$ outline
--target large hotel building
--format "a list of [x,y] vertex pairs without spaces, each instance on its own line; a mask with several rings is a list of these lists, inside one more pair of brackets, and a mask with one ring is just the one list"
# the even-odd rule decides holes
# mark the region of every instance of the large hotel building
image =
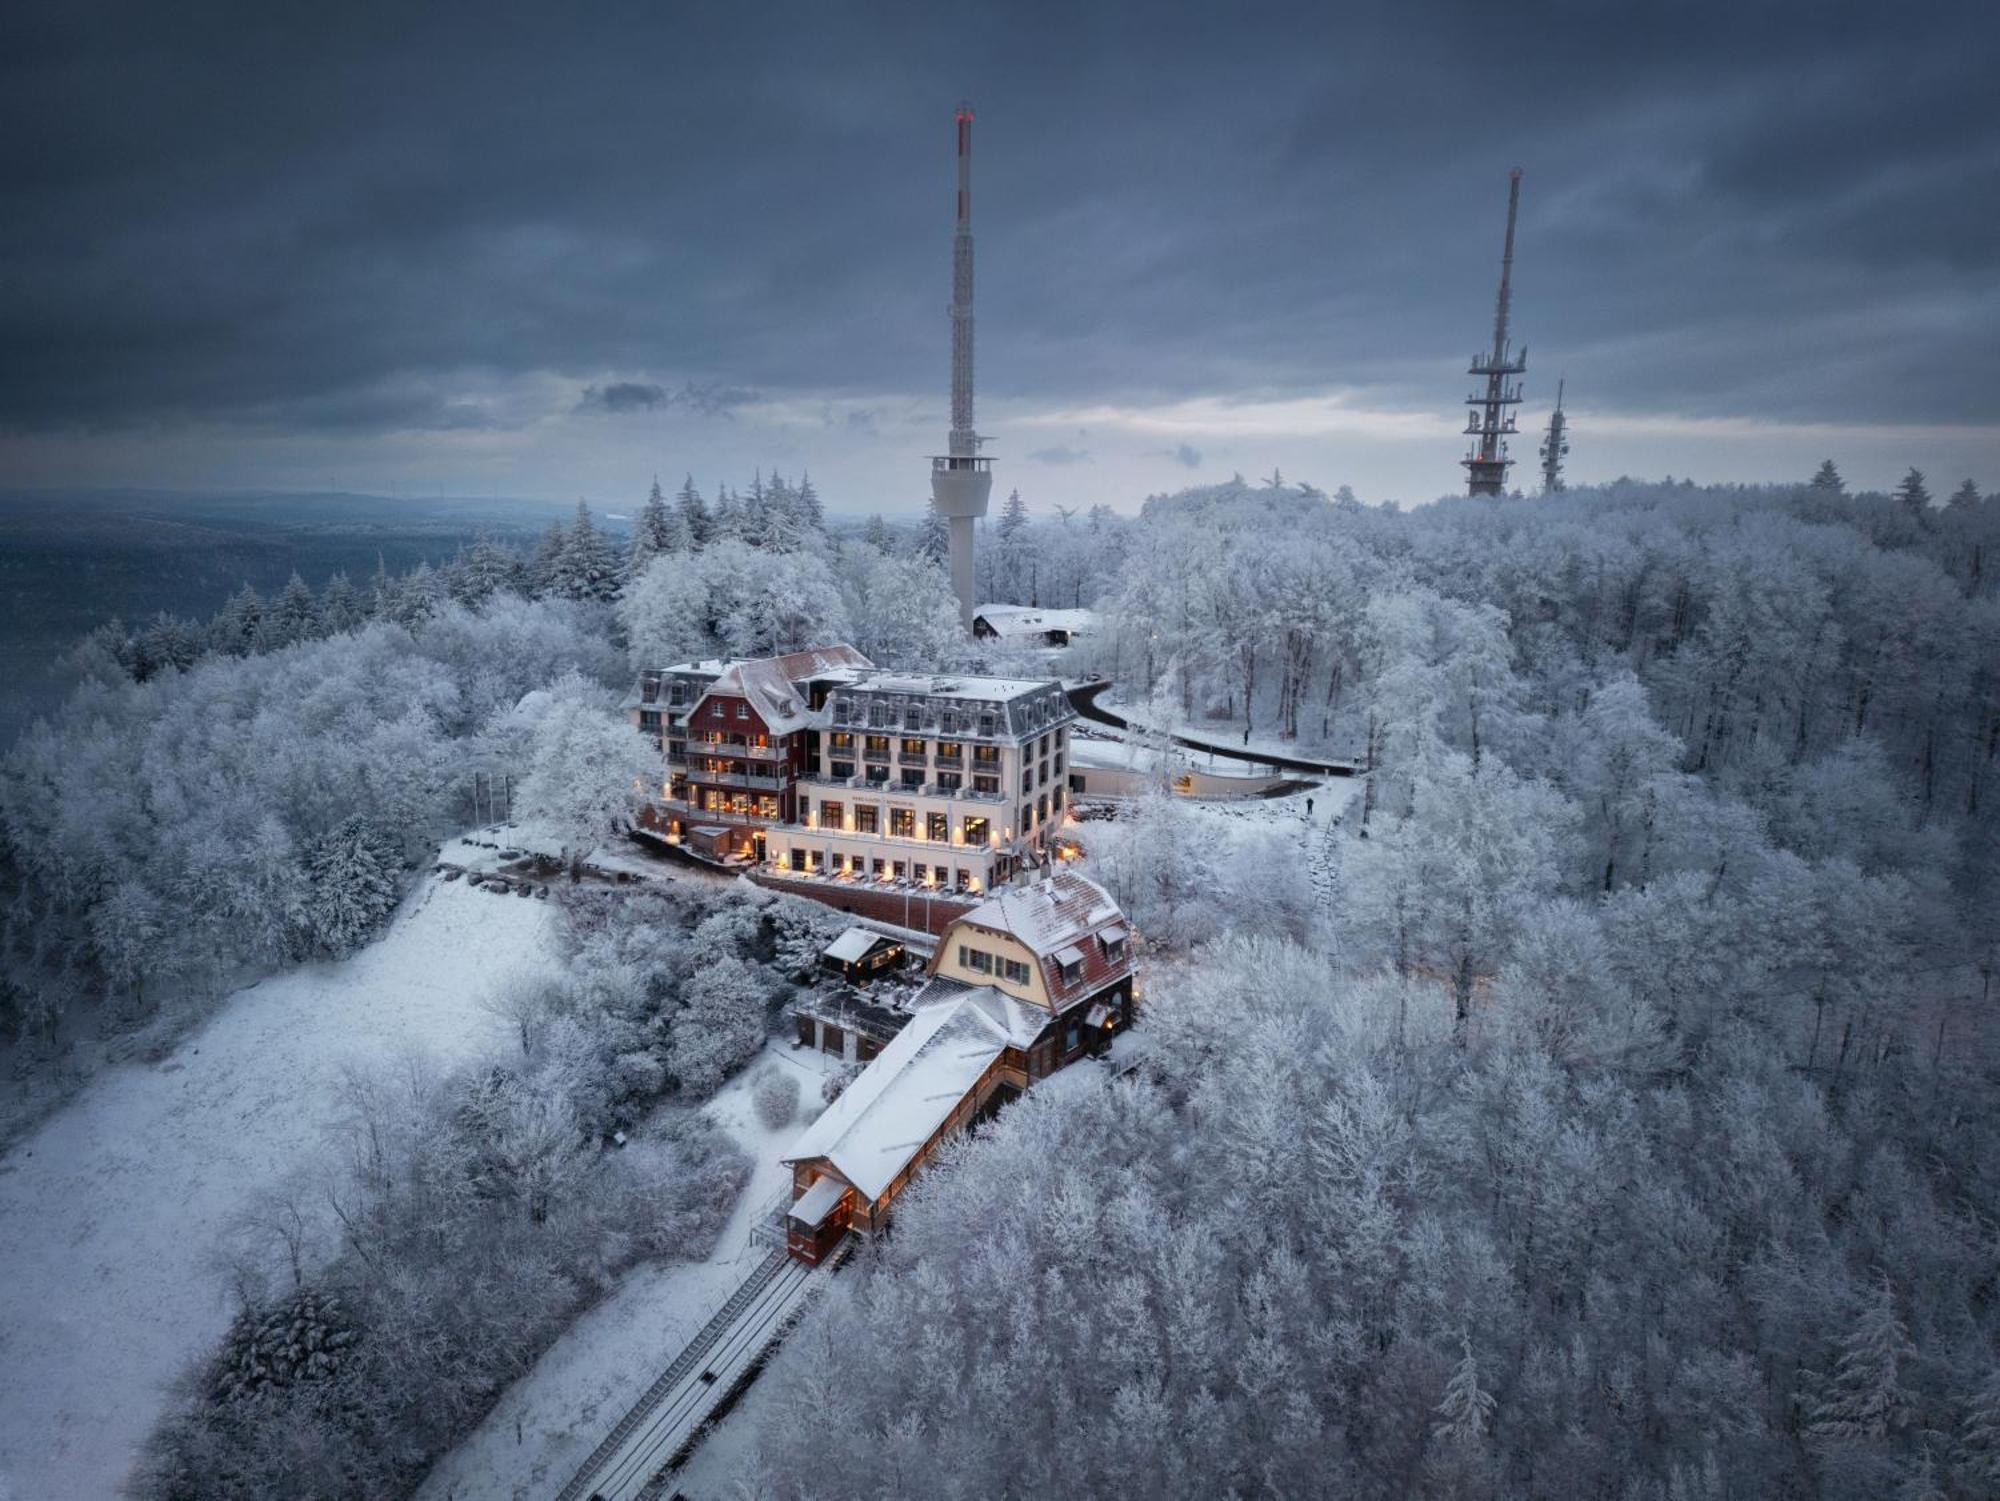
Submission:
[[991,891],[1023,868],[1046,864],[1048,839],[1062,821],[1068,783],[1070,703],[1059,682],[884,671],[845,645],[750,661],[688,663],[643,674],[628,706],[637,724],[660,744],[666,767],[660,797],[645,822],[708,858],[762,866],[772,874],[972,893]]

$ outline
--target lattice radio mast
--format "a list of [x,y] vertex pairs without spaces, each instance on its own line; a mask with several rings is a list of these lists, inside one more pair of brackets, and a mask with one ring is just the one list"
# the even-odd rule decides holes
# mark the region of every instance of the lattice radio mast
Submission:
[[1514,409],[1522,400],[1520,377],[1526,370],[1527,349],[1512,351],[1509,345],[1511,274],[1522,171],[1518,167],[1509,172],[1510,189],[1506,233],[1497,301],[1493,345],[1490,354],[1474,356],[1468,373],[1484,379],[1484,390],[1477,389],[1466,399],[1470,410],[1465,432],[1472,440],[1469,455],[1461,461],[1466,468],[1469,495],[1499,495],[1504,489],[1509,465],[1506,439],[1517,431]]

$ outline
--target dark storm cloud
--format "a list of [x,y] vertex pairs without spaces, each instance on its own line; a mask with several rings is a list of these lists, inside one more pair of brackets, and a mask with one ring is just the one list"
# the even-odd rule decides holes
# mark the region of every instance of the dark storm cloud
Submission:
[[736,408],[755,402],[758,394],[745,388],[715,383],[696,383],[691,381],[673,391],[656,384],[641,382],[616,382],[586,388],[573,410],[576,415],[617,415],[663,410],[678,410],[709,417],[731,418]]
[[1031,451],[1025,456],[1032,461],[1046,465],[1064,466],[1090,462],[1089,451],[1064,445],[1056,445]]
[[1526,167],[1516,323],[1541,373],[1564,365],[1576,396],[1596,406],[1752,416],[1987,421],[2000,417],[2000,124],[1986,77],[2000,32],[1990,4],[1489,5],[1438,1],[1305,8],[989,7],[955,12],[947,34],[932,9],[604,5],[570,13],[445,6],[15,6],[0,24],[0,427],[28,430],[245,419],[340,431],[495,423],[482,394],[520,374],[596,389],[580,409],[727,414],[757,392],[906,393],[941,388],[950,196],[949,107],[961,93],[977,100],[982,389],[1053,403],[1362,385],[1385,397],[1448,410],[1488,323],[1508,165]]
[[663,404],[666,398],[664,388],[654,384],[629,382],[617,382],[602,387],[592,386],[586,388],[575,409],[577,414],[618,414],[651,410]]

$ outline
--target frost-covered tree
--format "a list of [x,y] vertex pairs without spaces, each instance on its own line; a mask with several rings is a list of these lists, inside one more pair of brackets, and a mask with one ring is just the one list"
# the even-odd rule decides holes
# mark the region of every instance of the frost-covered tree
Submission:
[[578,601],[612,601],[618,594],[621,570],[614,549],[593,522],[587,503],[579,500],[574,521],[563,535],[560,549],[549,563],[544,592],[560,598]]
[[928,502],[916,535],[915,546],[917,555],[940,565],[945,563],[949,554],[949,529],[946,521],[933,502]]
[[333,957],[345,956],[376,931],[394,910],[399,898],[400,853],[361,816],[349,817],[314,844],[307,854],[305,867],[310,889],[304,907],[304,919],[314,948]]
[[527,766],[516,791],[517,815],[543,826],[556,840],[574,876],[591,848],[622,831],[641,801],[659,781],[661,768],[656,748],[612,707],[609,695],[573,671],[551,684],[529,737]]
[[1823,460],[1810,482],[1812,489],[1826,495],[1844,495],[1846,486],[1831,458]]
[[655,476],[645,503],[633,526],[626,557],[624,577],[627,583],[641,575],[654,557],[679,550],[679,536],[675,517]]
[[943,571],[922,558],[896,556],[885,551],[861,557],[848,607],[852,644],[880,666],[920,669],[938,668],[950,664],[965,646],[957,602]]
[[314,638],[319,632],[318,608],[313,591],[295,570],[272,604],[262,624],[263,638],[270,647],[283,647]]
[[1806,1432],[1811,1439],[1832,1443],[1885,1439],[1908,1424],[1915,1404],[1903,1381],[1903,1369],[1917,1354],[1897,1313],[1894,1293],[1885,1276],[1858,1297],[1855,1319],[1841,1340],[1835,1367],[1822,1392],[1809,1405]]
[[795,508],[802,527],[808,534],[824,532],[825,516],[823,504],[811,480],[809,472],[803,472],[794,496]]
[[685,477],[683,485],[676,495],[676,509],[692,547],[704,546],[711,538],[711,520],[705,500],[694,482],[691,473]]

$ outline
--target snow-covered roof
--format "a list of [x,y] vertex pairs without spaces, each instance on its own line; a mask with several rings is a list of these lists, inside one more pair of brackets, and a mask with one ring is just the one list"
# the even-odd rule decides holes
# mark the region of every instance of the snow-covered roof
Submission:
[[872,668],[874,664],[864,655],[846,642],[808,648],[771,659],[788,679],[796,682],[824,676],[848,676],[853,670]]
[[817,1228],[833,1211],[849,1187],[846,1183],[829,1175],[818,1178],[792,1206],[789,1212],[790,1217],[808,1228]]
[[1099,622],[1095,611],[1078,608],[1062,609],[1003,604],[979,606],[974,613],[975,619],[982,620],[998,636],[1004,639],[1060,631],[1072,635],[1095,631]]
[[854,685],[857,690],[913,695],[953,697],[1003,702],[1055,685],[1055,679],[1024,680],[957,674],[929,674],[901,673],[880,670],[855,676]]
[[957,920],[1012,935],[1039,957],[1053,955],[1122,917],[1120,910],[1104,888],[1073,870],[1059,870],[1030,885],[1002,888]]
[[1036,955],[1053,1012],[1060,1014],[1085,998],[1096,996],[1134,971],[1137,960],[1130,947],[1111,948],[1130,936],[1122,912],[1101,886],[1076,872],[1064,868],[1031,885],[1004,888],[954,921],[944,937],[948,944],[961,925],[1006,933]]
[[784,1155],[787,1163],[823,1158],[870,1201],[878,1201],[1008,1046],[1023,1047],[1034,1038],[1026,1029],[1032,1022],[1037,1032],[1045,1021],[988,987],[921,1008]]
[[866,957],[876,944],[895,942],[884,935],[864,927],[854,926],[845,930],[822,951],[823,956],[845,963],[857,962]]

